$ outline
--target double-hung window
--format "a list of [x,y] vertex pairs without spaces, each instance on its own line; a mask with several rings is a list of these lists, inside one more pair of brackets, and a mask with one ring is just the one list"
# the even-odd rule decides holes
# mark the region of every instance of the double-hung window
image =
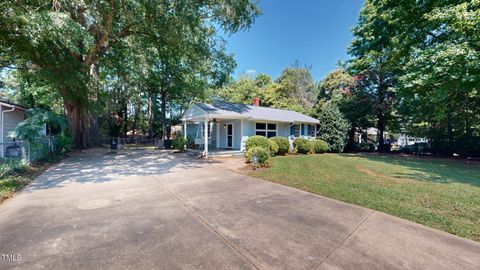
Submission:
[[276,123],[258,122],[256,124],[255,134],[257,135],[264,136],[268,138],[274,137],[277,136],[277,125]]

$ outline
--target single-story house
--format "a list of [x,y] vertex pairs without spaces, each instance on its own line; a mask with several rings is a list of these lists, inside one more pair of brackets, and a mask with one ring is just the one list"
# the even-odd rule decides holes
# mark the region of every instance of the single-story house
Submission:
[[8,146],[12,139],[8,137],[9,132],[13,131],[17,125],[25,119],[26,108],[20,105],[0,100],[0,157],[4,157]]
[[182,118],[184,126],[184,137],[194,137],[195,144],[203,146],[204,151],[203,155],[208,155],[209,149],[228,149],[244,151],[246,141],[249,136],[258,135],[269,137],[279,136],[286,137],[292,142],[295,137],[305,137],[309,138],[316,137],[317,127],[319,120],[295,111],[270,108],[260,106],[260,100],[256,97],[250,105],[217,101],[212,104],[198,103],[194,103],[187,109]]

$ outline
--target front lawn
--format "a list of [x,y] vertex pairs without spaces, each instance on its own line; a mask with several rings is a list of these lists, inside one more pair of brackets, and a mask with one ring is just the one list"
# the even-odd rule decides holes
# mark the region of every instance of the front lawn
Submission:
[[324,155],[284,156],[273,158],[271,168],[254,171],[251,175],[275,182],[387,213],[473,240],[480,241],[480,164],[469,164],[459,161],[443,160],[385,155],[351,154],[322,154]]

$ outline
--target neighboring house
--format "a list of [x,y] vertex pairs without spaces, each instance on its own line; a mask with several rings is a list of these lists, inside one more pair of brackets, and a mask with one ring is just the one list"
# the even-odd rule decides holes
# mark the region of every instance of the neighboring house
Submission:
[[4,158],[8,144],[7,143],[12,141],[12,139],[8,137],[9,132],[14,130],[18,123],[22,122],[25,118],[26,108],[22,106],[12,103],[0,100],[0,152],[0,157]]
[[[393,134],[386,131],[384,133],[384,138],[385,142],[392,145],[392,150],[397,150],[405,147],[414,145],[416,143],[428,143],[428,139],[426,138],[412,137],[407,135],[403,133],[399,134]],[[356,133],[356,141],[359,143],[371,143],[378,144],[378,129],[373,127],[370,128],[368,128],[361,133]],[[398,136],[398,139],[394,139],[394,138]]]
[[417,143],[428,143],[428,139],[426,138],[412,137],[405,134],[400,134],[398,139],[397,142],[397,143],[400,149],[401,148],[409,146],[414,145]]
[[319,120],[294,111],[277,109],[260,106],[260,99],[253,99],[253,105],[249,105],[217,101],[212,104],[196,103],[192,104],[182,117],[184,124],[184,136],[193,137],[196,145],[202,145],[204,149],[204,155],[207,155],[209,149],[220,149],[245,150],[245,141],[249,136],[258,135],[269,137],[280,136],[289,138],[290,142],[295,137],[315,137]]

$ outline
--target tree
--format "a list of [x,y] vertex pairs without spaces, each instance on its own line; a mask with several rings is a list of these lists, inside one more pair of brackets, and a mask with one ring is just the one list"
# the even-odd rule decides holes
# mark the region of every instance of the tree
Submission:
[[434,147],[433,151],[439,153],[479,154],[480,150],[474,146],[479,144],[480,130],[478,86],[480,81],[479,61],[480,57],[479,43],[480,39],[480,0],[432,1],[404,1],[382,0],[380,1],[366,1],[358,24],[354,31],[355,39],[352,43],[351,52],[355,57],[354,62],[359,66],[370,66],[370,59],[382,64],[380,69],[393,84],[393,89],[398,111],[393,110],[402,118],[404,132],[429,137]]
[[320,124],[318,132],[319,138],[327,142],[329,146],[329,151],[334,152],[342,152],[345,147],[347,139],[347,134],[350,128],[350,125],[338,108],[336,104],[332,102],[328,102],[321,107],[319,113],[319,117]]
[[480,31],[480,0],[472,1],[456,1],[452,4],[438,3],[423,13],[421,28],[415,31],[422,34],[422,39],[416,39],[411,43],[412,50],[405,57],[406,64],[403,68],[398,91],[402,99],[400,110],[405,115],[406,129],[428,136],[433,140],[436,152],[453,154],[454,152],[467,155],[474,154],[480,155],[480,138],[480,95],[478,94],[480,82]]
[[339,68],[326,75],[326,77],[318,84],[319,91],[317,99],[317,104],[332,101],[330,102],[338,103],[342,100],[344,96],[349,90],[353,84],[353,77],[349,74],[342,68]]
[[275,94],[284,100],[288,100],[288,103],[283,103],[282,107],[286,109],[291,109],[289,104],[293,104],[297,106],[296,110],[300,110],[306,113],[310,113],[315,103],[317,95],[317,89],[309,68],[307,67],[300,67],[298,63],[295,63],[294,65],[283,70],[280,76],[276,80],[276,82],[279,86]]
[[356,88],[363,88],[362,92],[370,96],[373,100],[373,109],[376,120],[376,125],[378,132],[379,145],[378,147],[379,151],[383,151],[387,150],[384,143],[384,134],[390,122],[394,117],[394,108],[395,96],[394,87],[396,79],[398,75],[398,65],[393,48],[396,40],[391,37],[396,33],[395,25],[390,23],[390,20],[394,21],[395,17],[379,8],[379,2],[389,2],[389,0],[381,1],[375,1],[367,0],[362,8],[358,24],[353,30],[354,38],[348,52],[354,57],[348,62],[348,68],[350,73],[356,76]]
[[[64,100],[66,114],[70,123],[70,130],[77,146],[87,147],[89,141],[88,137],[90,126],[90,105],[96,100],[100,87],[97,74],[101,68],[102,59],[115,50],[116,44],[121,43],[129,46],[133,40],[141,39],[155,45],[181,50],[185,39],[178,40],[179,35],[171,36],[172,32],[189,34],[182,36],[189,39],[202,38],[207,33],[215,33],[215,26],[219,26],[227,33],[232,33],[250,26],[259,12],[254,2],[248,0],[236,1],[215,0],[211,1],[150,1],[142,2],[126,0],[122,1],[111,0],[107,1],[52,1],[38,2],[18,1],[13,5],[4,1],[0,5],[0,21],[3,27],[0,32],[1,48],[0,54],[2,62],[24,67],[36,73],[38,77],[50,83],[61,95]],[[212,44],[212,38],[207,38],[202,41]],[[164,26],[173,25],[174,29]],[[15,57],[6,57],[11,54]]]
[[328,104],[336,105],[345,118],[350,123],[350,127],[347,132],[348,136],[348,142],[344,149],[352,151],[356,149],[355,135],[372,126],[375,125],[374,104],[373,96],[357,83],[359,77],[354,77],[349,74],[341,67],[329,73],[319,84],[319,92],[315,109],[317,118],[322,111],[323,107]]

